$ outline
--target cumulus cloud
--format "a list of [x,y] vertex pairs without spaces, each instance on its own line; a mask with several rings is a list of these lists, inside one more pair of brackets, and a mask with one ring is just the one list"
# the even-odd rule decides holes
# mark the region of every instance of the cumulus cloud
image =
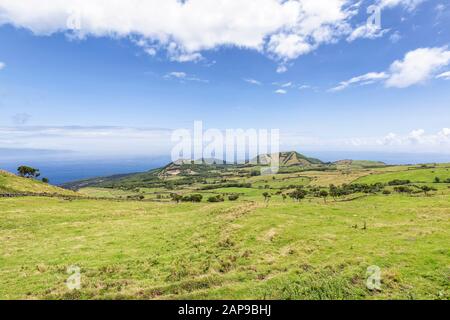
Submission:
[[282,95],[287,94],[287,90],[281,89],[279,89],[275,91],[275,93],[280,94]]
[[[79,38],[108,36],[116,38],[131,37],[150,57],[163,50],[171,61],[186,62],[195,62],[203,59],[202,51],[227,46],[256,50],[275,59],[280,62],[277,72],[281,73],[287,70],[286,62],[313,51],[321,45],[335,42],[341,38],[346,37],[352,32],[351,19],[357,15],[360,0],[186,0],[130,0],[126,1],[96,0],[87,1],[83,0],[1,0],[0,5],[0,25],[8,24],[27,29],[38,35],[50,35],[61,31]],[[420,0],[381,0],[384,7],[391,7],[401,5],[411,8],[421,2]],[[360,30],[355,32],[369,37],[376,36],[373,32]]]
[[371,72],[364,75],[355,77],[347,81],[343,81],[337,86],[329,90],[332,91],[339,91],[345,89],[351,85],[356,84],[370,84],[378,81],[384,81],[386,87],[404,88],[423,83],[434,77],[440,79],[449,79],[450,72],[446,72],[436,75],[442,68],[450,64],[450,51],[445,47],[438,47],[436,48],[421,48],[408,52],[405,56],[403,60],[398,60],[392,63],[388,71],[384,72]]
[[0,62],[0,70],[4,69],[6,66],[6,64],[2,62]]
[[425,147],[425,149],[434,149],[435,151],[439,151],[439,147],[446,146],[450,146],[450,128],[443,128],[438,132],[434,134],[427,134],[425,130],[421,129],[416,129],[405,135],[400,135],[391,133],[386,136],[382,138],[377,140],[377,143],[381,145],[403,147]]
[[445,46],[441,48],[419,48],[406,54],[403,60],[398,60],[393,63],[390,68],[390,77],[386,82],[386,86],[389,87],[405,88],[415,84],[419,84],[424,82],[431,78],[434,74],[442,68],[450,63],[450,50],[449,52]]

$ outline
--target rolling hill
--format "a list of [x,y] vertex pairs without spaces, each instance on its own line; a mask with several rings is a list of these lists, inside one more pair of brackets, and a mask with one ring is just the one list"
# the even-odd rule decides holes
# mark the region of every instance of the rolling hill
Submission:
[[[209,180],[221,180],[247,178],[256,173],[269,162],[272,155],[266,154],[253,159],[250,163],[242,164],[237,164],[223,163],[219,160],[211,159],[194,162],[184,161],[178,161],[172,162],[164,167],[151,170],[146,172],[88,179],[64,184],[62,187],[73,190],[77,190],[88,187],[119,188],[125,189],[145,187],[156,188],[162,187],[169,188],[173,186],[190,185],[194,183],[205,183]],[[288,152],[280,152],[279,157],[280,173],[291,173],[318,170],[322,171],[335,170],[339,167],[363,168],[380,167],[386,166],[383,162],[345,160],[332,163],[327,163],[315,158],[309,157],[294,151]]]
[[15,175],[6,171],[0,170],[0,195],[11,194],[54,194],[66,196],[74,196],[78,195],[75,192],[54,186],[47,184],[37,180],[24,178]]
[[[87,187],[123,187],[127,188],[134,187],[145,187],[147,186],[158,187],[162,185],[166,185],[168,180],[181,184],[188,184],[194,180],[213,178],[219,178],[235,176],[249,176],[251,171],[259,170],[260,167],[268,163],[270,155],[261,155],[251,161],[252,163],[258,162],[260,164],[238,164],[222,163],[222,161],[213,159],[203,159],[198,163],[182,161],[178,161],[172,162],[161,168],[151,170],[146,172],[89,179],[67,183],[61,186],[68,189],[76,190]],[[308,157],[294,151],[289,152],[280,152],[279,156],[281,168],[294,168],[294,170],[300,170],[303,168],[326,167],[330,164],[325,163],[318,159]]]

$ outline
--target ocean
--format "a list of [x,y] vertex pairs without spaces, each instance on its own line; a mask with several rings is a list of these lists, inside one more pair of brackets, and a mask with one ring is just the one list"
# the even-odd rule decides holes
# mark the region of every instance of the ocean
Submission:
[[[50,179],[50,183],[57,185],[77,180],[110,175],[143,172],[166,165],[172,160],[167,156],[152,157],[126,158],[119,159],[115,158],[91,159],[70,159],[70,156],[52,158],[52,156],[38,157],[34,156],[26,157],[22,156],[18,158],[10,157],[0,157],[0,168],[12,172],[16,172],[18,166],[23,165],[28,165],[40,169],[41,177],[46,177]],[[326,162],[330,162],[344,159],[381,161],[391,165],[400,164],[414,164],[425,163],[446,162],[450,163],[450,155],[442,154],[394,153],[368,152],[317,151],[304,151],[303,149],[302,153],[310,157],[318,158]]]

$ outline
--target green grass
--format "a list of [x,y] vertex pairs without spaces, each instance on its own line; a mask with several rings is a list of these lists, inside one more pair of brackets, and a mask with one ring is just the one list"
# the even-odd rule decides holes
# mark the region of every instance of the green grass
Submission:
[[[347,202],[325,202],[316,199],[295,203],[275,196],[268,205],[261,200],[247,201],[253,196],[244,196],[237,202],[186,204],[96,200],[66,200],[54,198],[33,197],[0,199],[0,299],[179,299],[183,298],[254,299],[449,299],[450,225],[450,197],[448,193],[429,196],[370,196]],[[382,269],[382,290],[373,292],[365,287],[366,268],[377,264]],[[72,264],[82,268],[82,287],[80,291],[68,291],[64,282],[68,276],[66,270]],[[365,221],[367,230],[361,229]]]
[[5,171],[0,170],[0,194],[32,193],[39,194],[41,193],[54,194],[70,196],[76,196],[76,193],[47,184],[37,180],[31,179],[22,178],[12,174]]
[[396,179],[405,180],[409,180],[414,183],[430,183],[434,182],[435,177],[439,177],[442,180],[450,179],[450,167],[440,167],[429,169],[411,168],[401,171],[397,171],[385,173],[378,173],[362,177],[355,182],[362,183],[368,183],[368,184],[380,182],[385,183]]
[[[155,187],[159,182],[119,189],[88,187],[74,193],[33,180],[25,179],[0,171],[0,192],[55,193],[61,196],[79,194],[104,200],[39,197],[0,198],[0,299],[450,299],[450,189],[447,184],[432,184],[436,175],[443,180],[449,178],[450,166],[442,164],[429,168],[410,166],[375,168],[347,168],[331,171],[311,171],[245,178],[237,171],[226,177],[227,182],[251,182],[252,188],[225,188],[199,191],[206,184],[223,183],[222,178],[212,177],[182,185],[175,185],[170,189]],[[306,185],[326,187],[330,184],[388,182],[395,179],[409,180],[416,185],[427,184],[439,189],[427,196],[422,193],[410,195],[375,195],[353,194],[335,201],[309,196],[299,203],[275,194],[290,185]],[[367,268],[374,264],[381,268],[382,291],[371,291],[365,286]],[[82,274],[82,289],[71,292],[66,286],[67,268],[73,265],[80,266]],[[168,197],[172,191],[183,195],[198,193],[203,194],[203,202],[174,204]],[[218,194],[225,195],[226,202],[209,204],[205,199]],[[144,195],[144,201],[126,201],[127,196]],[[228,201],[226,194],[239,193],[238,201]],[[263,192],[272,194],[269,202],[264,201]]]

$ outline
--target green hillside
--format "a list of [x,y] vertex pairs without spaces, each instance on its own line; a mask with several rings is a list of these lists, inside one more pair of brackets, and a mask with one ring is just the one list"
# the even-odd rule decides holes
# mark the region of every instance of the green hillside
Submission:
[[[448,280],[449,244],[449,193],[442,195],[413,197],[402,195],[376,195],[349,201],[338,201],[315,199],[295,202],[274,195],[268,205],[260,195],[245,197],[236,202],[208,203],[166,203],[131,201],[82,200],[66,201],[50,198],[26,198],[0,199],[1,214],[0,227],[0,299],[450,299]],[[67,267],[77,265],[81,271],[81,290],[70,291],[64,283],[68,277]],[[366,286],[367,270],[372,264],[381,268],[381,290],[369,290]]]
[[434,182],[436,177],[441,181],[444,182],[448,179],[450,182],[450,165],[446,167],[426,168],[407,168],[401,171],[388,172],[384,172],[371,175],[363,177],[357,180],[357,182],[362,183],[379,183],[377,182],[386,183],[395,179],[402,180],[408,180],[412,183],[430,183]]
[[[445,182],[449,175],[450,165],[364,167],[350,164],[332,164],[290,165],[299,159],[297,155],[287,154],[282,161],[290,171],[271,175],[260,175],[259,166],[241,165],[206,165],[172,163],[163,168],[137,174],[91,179],[97,185],[88,187],[86,180],[78,193],[84,197],[74,198],[25,197],[1,198],[0,240],[4,245],[0,247],[0,299],[312,299],[450,299],[448,282],[450,183]],[[0,186],[4,192],[62,193],[71,192],[3,172],[0,176]],[[66,285],[69,266],[78,266],[81,271],[81,290],[70,291]],[[381,269],[381,289],[374,290],[367,287],[367,269],[375,265]],[[389,184],[393,180],[411,180],[399,186]],[[435,176],[443,180],[436,184]]]
[[0,170],[0,195],[3,194],[56,194],[60,195],[73,196],[77,193],[67,190],[47,184],[37,180],[31,179],[23,178],[2,170]]
[[[250,178],[253,172],[259,172],[262,166],[268,162],[269,155],[262,155],[250,162],[259,164],[222,164],[219,160],[207,162],[213,164],[208,164],[203,161],[200,163],[188,163],[180,161],[170,163],[164,167],[152,170],[146,172],[89,179],[63,184],[64,188],[76,190],[89,187],[128,188],[150,187],[151,188],[179,186],[184,185],[189,185],[193,183],[208,183],[214,180],[236,180],[244,178]],[[318,159],[308,157],[296,152],[280,152],[279,159],[280,171],[292,173],[316,169],[335,169],[331,164],[325,163]]]

